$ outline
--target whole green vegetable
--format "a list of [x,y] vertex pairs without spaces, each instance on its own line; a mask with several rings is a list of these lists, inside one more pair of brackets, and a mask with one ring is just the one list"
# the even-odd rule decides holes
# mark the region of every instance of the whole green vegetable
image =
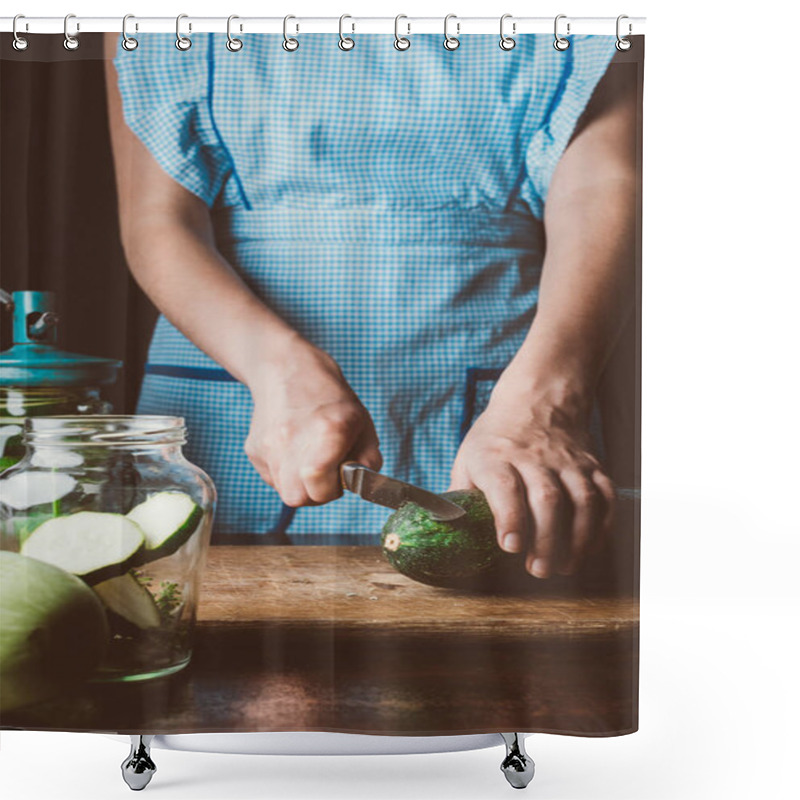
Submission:
[[21,554],[3,551],[0,555],[0,711],[4,712],[15,708],[44,700],[64,692],[75,682],[88,676],[101,661],[109,638],[107,618],[101,601],[81,579],[55,566]]
[[494,574],[498,566],[507,561],[508,555],[498,545],[493,515],[484,495],[479,489],[448,492],[440,495],[465,509],[467,515],[452,522],[435,521],[422,507],[410,502],[405,503],[389,517],[382,531],[383,552],[391,564],[401,573],[417,581],[435,586],[451,588],[487,588],[485,579]]

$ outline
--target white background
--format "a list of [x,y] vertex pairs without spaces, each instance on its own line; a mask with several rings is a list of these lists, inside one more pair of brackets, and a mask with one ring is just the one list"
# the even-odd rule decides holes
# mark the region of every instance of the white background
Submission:
[[[426,0],[393,6],[382,0],[348,0],[347,6],[298,0],[282,5],[236,0],[235,7],[216,2],[85,0],[73,3],[28,0],[3,12],[29,15],[154,15],[257,16],[420,15],[610,16],[648,16],[645,69],[644,328],[642,613],[640,732],[613,740],[534,735],[528,742],[538,769],[527,795],[546,800],[657,800],[796,798],[799,702],[797,653],[800,569],[798,380],[799,300],[797,126],[791,115],[797,104],[797,5],[671,2],[571,2],[567,5]],[[470,753],[419,756],[312,758],[208,755],[154,750],[158,771],[146,792],[153,799],[345,798],[498,798],[512,795],[499,770],[500,748]],[[118,770],[128,746],[95,734],[2,732],[0,754],[0,789],[7,800],[129,797]]]

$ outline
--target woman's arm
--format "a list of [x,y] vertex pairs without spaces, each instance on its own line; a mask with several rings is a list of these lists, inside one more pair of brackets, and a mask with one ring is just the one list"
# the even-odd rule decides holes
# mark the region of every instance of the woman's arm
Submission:
[[555,569],[566,574],[573,571],[592,543],[609,530],[614,504],[614,485],[590,451],[588,424],[595,391],[609,355],[634,306],[634,225],[637,190],[636,161],[636,72],[625,65],[611,65],[597,89],[550,182],[544,216],[547,246],[536,316],[525,341],[497,383],[486,411],[478,418],[462,444],[453,466],[451,488],[477,486],[485,492],[496,518],[499,544],[511,552],[527,550],[526,566],[532,574],[545,578]]
[[378,469],[382,463],[372,421],[332,358],[302,337],[255,295],[215,248],[209,209],[203,201],[169,177],[124,122],[121,99],[112,60],[119,38],[111,33],[106,40],[106,69],[110,131],[116,174],[122,244],[133,276],[160,311],[196,345],[251,389],[255,408],[245,451],[266,482],[278,489],[284,502],[293,506],[325,502],[341,495],[337,466],[349,456]]

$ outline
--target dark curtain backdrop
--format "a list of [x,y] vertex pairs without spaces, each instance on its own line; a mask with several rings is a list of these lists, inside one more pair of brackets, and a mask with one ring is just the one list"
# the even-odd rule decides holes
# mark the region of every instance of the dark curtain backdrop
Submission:
[[[30,289],[55,291],[58,299],[60,347],[81,353],[121,359],[126,364],[117,385],[104,391],[118,413],[133,413],[155,311],[128,273],[119,237],[114,176],[107,121],[101,35],[82,35],[79,51],[66,53],[60,36],[29,35],[29,50],[19,54],[12,48],[10,35],[0,35],[0,286],[7,291]],[[2,350],[10,346],[10,314],[2,310]]]

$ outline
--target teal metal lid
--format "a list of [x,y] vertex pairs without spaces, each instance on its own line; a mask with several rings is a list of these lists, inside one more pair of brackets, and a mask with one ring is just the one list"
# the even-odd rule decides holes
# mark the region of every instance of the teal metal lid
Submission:
[[52,292],[18,291],[11,296],[13,304],[13,343],[11,348],[0,353],[0,387],[22,386],[35,387],[70,386],[95,386],[115,382],[122,361],[72,353],[58,349],[55,345],[58,319],[55,310],[55,296]]

